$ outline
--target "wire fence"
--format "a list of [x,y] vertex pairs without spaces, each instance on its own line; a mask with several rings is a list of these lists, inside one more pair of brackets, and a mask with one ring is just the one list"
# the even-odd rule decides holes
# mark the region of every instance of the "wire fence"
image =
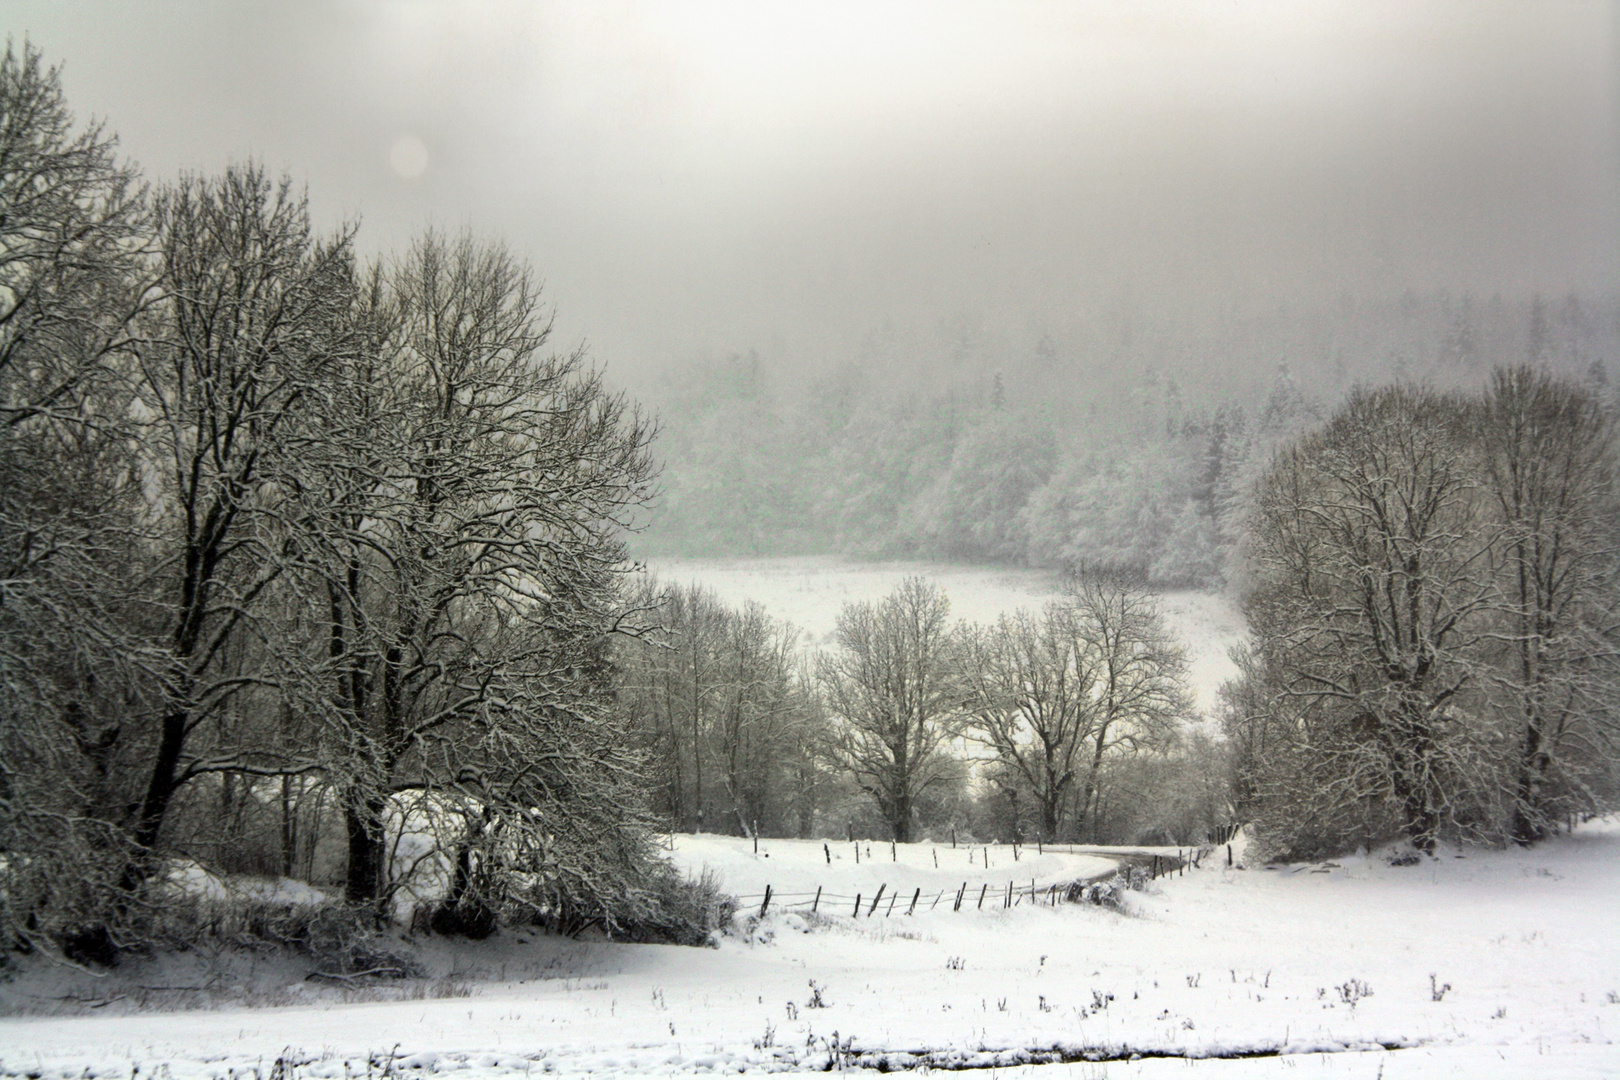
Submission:
[[[813,891],[779,892],[768,884],[764,892],[736,896],[745,911],[757,904],[761,919],[772,911],[846,915],[853,918],[887,917],[940,910],[943,902],[951,913],[1013,907],[1023,904],[1055,906],[1061,903],[1102,903],[1121,888],[1139,888],[1153,880],[1198,868],[1216,850],[1213,844],[1167,854],[1123,855],[1115,869],[1090,878],[1048,882],[1007,880],[1005,884],[988,881],[963,881],[959,887],[924,890],[921,886],[891,889],[884,883],[873,893],[836,893],[819,886]],[[976,894],[970,886],[979,884]]]

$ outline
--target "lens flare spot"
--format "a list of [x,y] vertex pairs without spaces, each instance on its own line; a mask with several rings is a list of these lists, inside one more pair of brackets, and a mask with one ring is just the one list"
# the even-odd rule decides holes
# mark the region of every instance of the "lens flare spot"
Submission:
[[413,135],[407,135],[394,142],[389,153],[389,163],[392,170],[399,177],[409,180],[418,178],[426,171],[430,160],[428,148],[421,139]]

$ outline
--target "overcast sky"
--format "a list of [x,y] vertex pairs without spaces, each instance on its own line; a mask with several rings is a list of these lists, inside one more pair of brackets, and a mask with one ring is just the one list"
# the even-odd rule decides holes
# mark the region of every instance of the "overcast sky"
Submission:
[[750,348],[811,363],[847,354],[876,327],[968,319],[993,326],[1061,328],[1079,313],[1119,303],[1184,312],[1442,287],[1508,295],[1612,292],[1620,281],[1620,53],[1614,4],[1458,0],[1448,3],[825,3],[650,4],[490,2],[0,2],[0,27],[65,63],[64,85],[77,112],[104,118],[154,179],[254,156],[307,182],[320,221],[360,215],[368,249],[400,248],[427,223],[501,235],[545,277],[562,333],[632,380],[673,360]]

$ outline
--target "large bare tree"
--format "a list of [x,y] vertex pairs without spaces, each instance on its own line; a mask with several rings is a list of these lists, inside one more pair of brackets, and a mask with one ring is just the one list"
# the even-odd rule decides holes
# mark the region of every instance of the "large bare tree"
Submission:
[[910,577],[882,601],[847,603],[837,618],[834,651],[823,657],[817,670],[828,708],[838,722],[832,742],[833,755],[875,801],[896,842],[911,842],[917,799],[952,773],[948,745],[961,731],[966,718],[956,664],[956,638],[948,624],[949,605],[943,590],[921,578]]
[[1065,620],[1081,654],[1087,656],[1093,682],[1088,722],[1080,736],[1086,755],[1076,801],[1076,831],[1082,835],[1101,795],[1104,764],[1113,756],[1166,749],[1173,741],[1182,722],[1192,714],[1192,699],[1186,681],[1186,653],[1164,622],[1158,595],[1139,571],[1082,566],[1069,574],[1065,587]]
[[486,842],[485,869],[497,862],[490,852],[524,850],[569,904],[606,903],[610,879],[636,844],[638,764],[609,711],[607,641],[623,612],[624,528],[651,488],[650,426],[622,397],[607,390],[579,352],[545,352],[551,328],[530,271],[499,245],[429,233],[366,289],[365,346],[331,386],[328,425],[315,433],[300,478],[309,594],[323,618],[324,673],[314,702],[327,713],[329,774],[342,796],[348,845],[347,896],[383,909],[399,882],[388,870],[388,820],[400,791],[427,791],[472,824],[458,843]]
[[1002,616],[995,625],[971,630],[963,646],[963,672],[972,719],[970,733],[994,753],[1009,780],[1031,793],[1039,810],[1041,836],[1049,843],[1060,837],[1076,780],[1091,773],[1086,768],[1087,742],[1098,716],[1096,658],[1080,636],[1073,608],[1054,602],[1038,617],[1024,611]]
[[281,477],[294,434],[309,416],[310,394],[346,348],[352,276],[348,231],[322,242],[312,233],[306,201],[286,179],[274,183],[258,165],[232,166],[217,178],[187,177],[160,192],[153,208],[160,262],[159,295],[133,348],[138,360],[138,394],[154,493],[155,595],[163,616],[161,694],[153,727],[145,788],[131,831],[140,849],[154,848],[177,790],[202,772],[250,768],[232,748],[212,746],[198,753],[196,735],[260,676],[229,664],[234,637],[250,626],[286,566],[277,551]]
[[1523,844],[1539,839],[1563,813],[1598,809],[1589,783],[1613,756],[1616,742],[1617,649],[1616,538],[1620,517],[1614,476],[1615,428],[1611,412],[1593,392],[1534,368],[1523,366],[1496,371],[1483,400],[1481,429],[1485,484],[1498,521],[1507,661],[1497,669],[1520,720],[1512,782],[1512,835]]
[[146,608],[138,584],[146,567],[140,527],[145,505],[131,415],[130,326],[147,297],[151,271],[144,190],[134,170],[117,160],[115,140],[100,126],[77,127],[60,88],[60,69],[45,66],[38,50],[25,41],[20,49],[8,42],[0,67],[0,686],[0,853],[27,852],[27,858],[0,855],[0,932],[6,940],[39,948],[67,947],[99,925],[97,955],[112,947],[103,920],[119,895],[128,839],[119,822],[130,795],[127,778],[134,724],[126,722],[151,694]]
[[1375,836],[1392,821],[1420,848],[1431,848],[1443,825],[1465,822],[1480,811],[1475,799],[1492,797],[1486,723],[1470,694],[1482,688],[1481,649],[1495,604],[1494,536],[1467,445],[1472,413],[1463,399],[1408,386],[1356,391],[1325,428],[1279,455],[1260,489],[1248,551],[1259,581],[1245,608],[1256,639],[1252,666],[1269,687],[1256,717],[1268,727],[1268,784],[1277,822],[1341,842]]

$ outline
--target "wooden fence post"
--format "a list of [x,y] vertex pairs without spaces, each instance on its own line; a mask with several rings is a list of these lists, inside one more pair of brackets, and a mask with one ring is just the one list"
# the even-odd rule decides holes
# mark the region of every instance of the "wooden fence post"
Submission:
[[772,895],[772,889],[771,885],[767,884],[760,912],[760,918],[765,918]]
[[965,880],[955,899],[952,911],[957,913],[960,909],[967,885]]
[[861,894],[857,893],[855,900],[854,914],[857,918],[860,913],[862,898]]
[[868,919],[872,916],[886,888],[886,884],[880,884],[880,887],[874,898],[868,911]]
[[906,914],[909,915],[913,914],[918,900],[920,897],[920,887],[917,887],[910,905]]
[[886,910],[886,918],[892,915],[898,895],[898,889],[896,892],[891,894],[891,902],[889,906]]
[[826,860],[826,862],[829,866],[831,862],[830,852],[830,848],[827,843],[824,842],[824,853]]
[[985,898],[988,886],[987,882],[981,886],[981,895],[978,902],[978,908],[982,910],[982,906]]
[[818,885],[816,895],[812,905],[812,913],[816,913],[819,905],[819,901],[822,891],[822,887]]

